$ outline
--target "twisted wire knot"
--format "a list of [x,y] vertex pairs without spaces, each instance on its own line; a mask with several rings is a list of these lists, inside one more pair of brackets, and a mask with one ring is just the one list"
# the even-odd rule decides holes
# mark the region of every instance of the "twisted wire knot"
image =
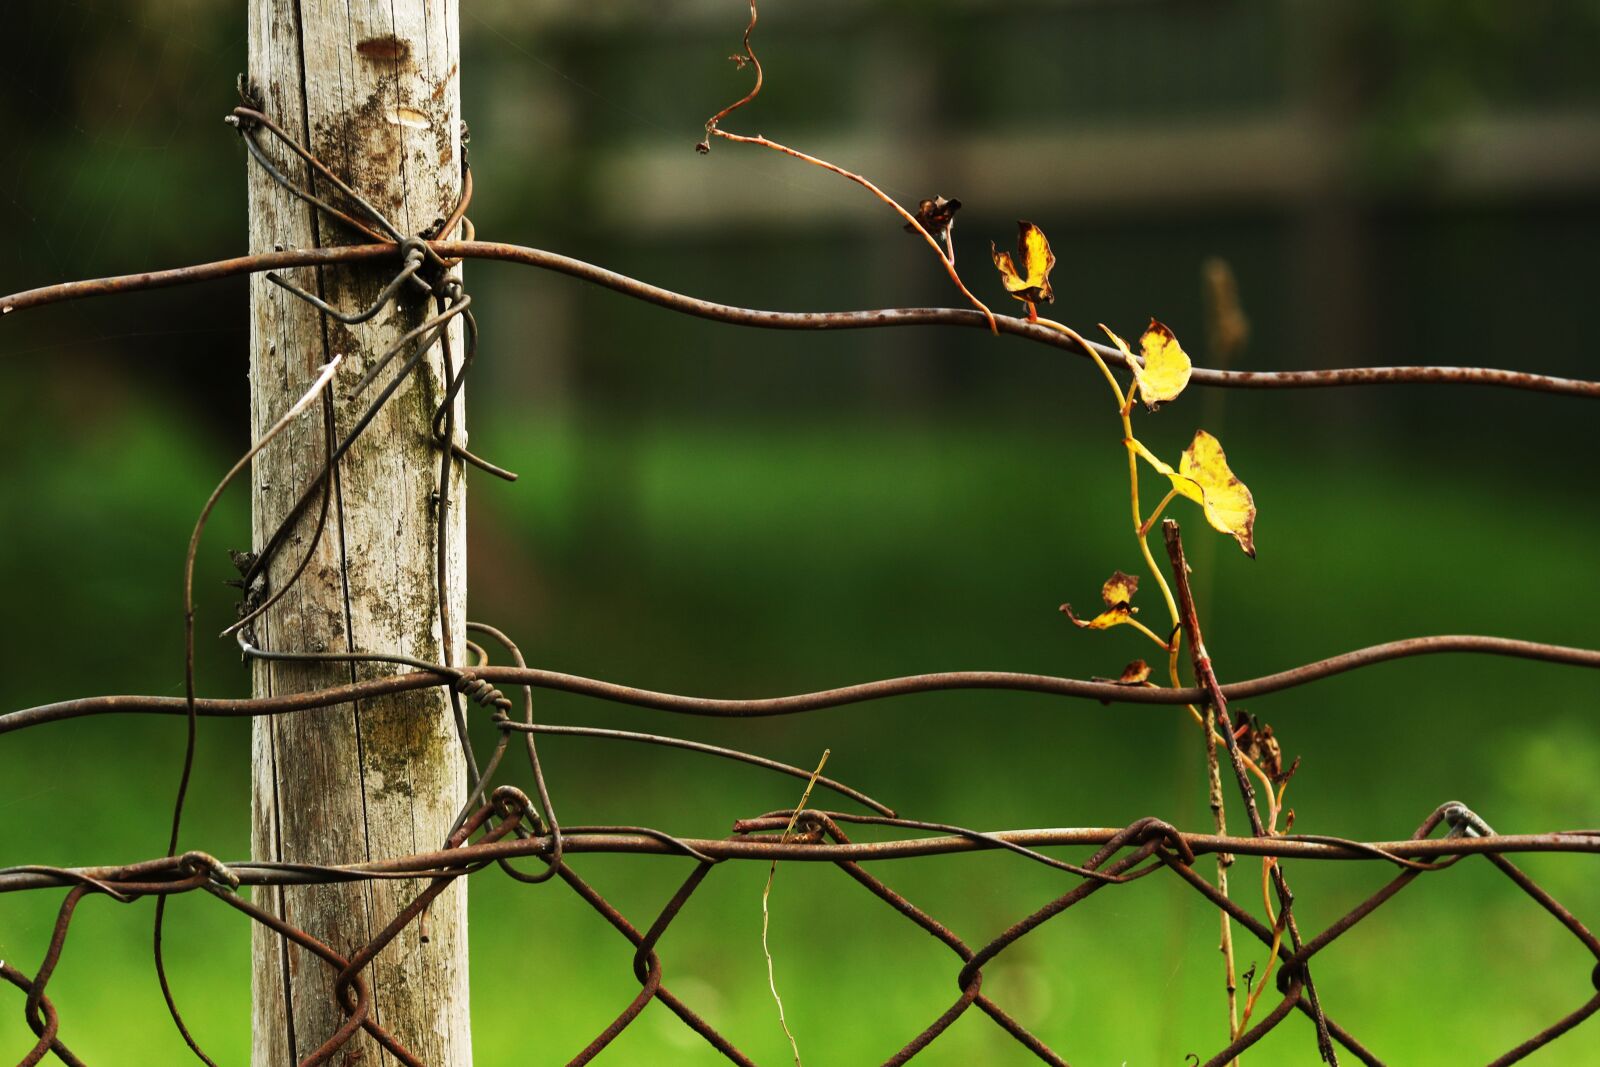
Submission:
[[424,264],[431,264],[434,270],[438,269],[442,262],[429,246],[423,235],[412,235],[404,238],[398,243],[402,253],[402,273],[408,271],[407,281],[423,295],[432,295],[440,291],[440,287],[436,279],[425,277],[432,270],[424,270]]
[[512,701],[490,683],[480,678],[470,671],[464,671],[452,683],[453,687],[464,696],[483,707],[488,708],[492,707],[503,713],[510,711],[513,706]]
[[207,853],[192,849],[179,857],[177,863],[178,869],[191,875],[206,873],[214,883],[225,885],[237,889],[241,883],[239,876],[224,863]]

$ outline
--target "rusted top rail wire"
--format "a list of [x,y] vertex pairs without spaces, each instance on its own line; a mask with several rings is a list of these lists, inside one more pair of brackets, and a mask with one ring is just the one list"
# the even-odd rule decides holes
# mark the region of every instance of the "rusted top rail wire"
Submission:
[[[722,699],[669,694],[549,670],[485,665],[472,672],[488,682],[575,693],[609,701],[693,715],[721,717],[756,717],[792,714],[916,693],[965,689],[1025,691],[1119,703],[1181,705],[1205,700],[1206,692],[1198,688],[1153,688],[1024,673],[988,671],[942,672],[882,680],[804,694],[759,699]],[[1488,654],[1600,669],[1600,651],[1479,635],[1441,635],[1383,643],[1273,674],[1221,686],[1227,699],[1252,699],[1376,664],[1416,656],[1450,653]],[[420,670],[323,689],[258,699],[199,699],[195,705],[198,715],[220,717],[280,714],[430,686],[451,684],[449,676]],[[0,734],[48,722],[106,714],[184,714],[187,706],[182,698],[134,695],[112,695],[68,700],[0,714]]]
[[[940,325],[989,329],[988,319],[975,309],[919,308],[820,312],[780,312],[730,306],[671,291],[568,256],[527,246],[487,241],[431,241],[426,246],[445,259],[484,259],[515,263],[566,274],[675,311],[730,324],[782,330],[831,330]],[[1192,383],[1229,388],[1304,388],[1396,384],[1456,384],[1494,386],[1562,395],[1600,398],[1600,382],[1492,368],[1413,365],[1293,371],[1252,371],[1193,368]],[[174,269],[63,283],[0,297],[0,316],[53,303],[102,295],[176,286],[250,273],[304,266],[360,263],[403,258],[402,245],[391,243],[370,244],[264,253]],[[1086,354],[1076,340],[1018,317],[995,316],[998,331],[1079,354]],[[1116,348],[1089,341],[1101,358],[1122,366],[1126,358]]]
[[[586,832],[580,827],[563,828],[563,849],[570,854],[622,854],[685,858],[692,851],[718,861],[873,862],[997,850],[1001,845],[972,836],[949,834],[888,840],[826,843],[745,836],[703,838],[616,832]],[[1499,834],[1490,836],[1368,841],[1291,834],[1262,838],[1182,832],[1174,834],[1194,855],[1225,854],[1331,861],[1436,860],[1454,856],[1541,853],[1600,854],[1599,829],[1535,834]],[[470,874],[470,869],[503,859],[549,856],[552,840],[547,834],[353,864],[326,866],[239,861],[220,865],[245,886],[300,885],[425,875],[448,871]],[[161,861],[148,861],[142,864],[54,869],[45,867],[0,868],[0,893],[82,884],[89,880],[110,885],[149,874]],[[1082,827],[985,831],[986,836],[1030,849],[1103,845],[1116,840],[1124,828]],[[762,820],[744,820],[739,827],[760,826]]]
[[[516,857],[540,860],[636,947],[633,968],[642,990],[613,1021],[568,1063],[585,1064],[616,1038],[655,998],[734,1063],[754,1062],[668,989],[655,947],[716,863],[741,860],[829,862],[953,952],[960,961],[957,1001],[884,1062],[904,1063],[934,1042],[967,1008],[975,1006],[1046,1063],[1068,1062],[981,991],[983,967],[1030,933],[1100,890],[1169,870],[1281,957],[1278,1005],[1206,1063],[1219,1067],[1296,1012],[1315,1016],[1333,1041],[1367,1065],[1382,1065],[1380,1057],[1306,998],[1307,963],[1417,878],[1481,855],[1560,923],[1599,961],[1600,939],[1505,857],[1533,851],[1600,852],[1600,830],[1532,835],[1498,835],[1459,802],[1439,806],[1406,841],[1360,842],[1302,835],[1245,838],[1182,833],[1160,819],[1140,819],[1126,827],[1005,831],[982,839],[970,833],[855,843],[840,826],[851,820],[903,828],[915,822],[813,810],[772,812],[736,823],[734,835],[721,839],[681,839],[656,831],[620,832],[615,828],[569,826],[562,837],[566,854],[602,852],[662,855],[696,860],[687,879],[643,934],[565,861],[551,859],[556,840],[543,832],[537,812],[518,790],[502,785],[440,851],[338,867],[250,862],[226,865],[198,851],[115,867],[68,869],[35,867],[0,870],[0,892],[67,887],[43,965],[31,976],[9,965],[0,966],[0,977],[26,993],[25,1014],[39,1040],[20,1063],[30,1066],[52,1051],[67,1064],[79,1062],[61,1038],[61,1016],[44,991],[62,953],[76,908],[87,896],[106,895],[120,902],[203,890],[304,948],[338,972],[338,991],[347,1022],[301,1064],[324,1064],[361,1029],[371,1034],[404,1064],[420,1062],[371,1019],[363,969],[454,878],[487,870],[495,862],[519,881],[533,878],[508,865]],[[1022,847],[1093,847],[1067,889],[975,950],[948,928],[867,871],[864,862],[1000,848],[994,838]],[[1192,870],[1195,857],[1210,851],[1312,860],[1386,862],[1402,868],[1397,876],[1291,953],[1266,926]],[[294,885],[415,876],[427,877],[426,886],[367,944],[343,956],[291,924],[234,894],[240,885]],[[1510,1064],[1543,1047],[1600,1010],[1597,993],[1492,1062]],[[793,818],[801,832],[788,840],[772,835]],[[1449,837],[1429,836],[1447,822]],[[1589,983],[1600,983],[1599,965]],[[465,842],[481,829],[478,843]]]

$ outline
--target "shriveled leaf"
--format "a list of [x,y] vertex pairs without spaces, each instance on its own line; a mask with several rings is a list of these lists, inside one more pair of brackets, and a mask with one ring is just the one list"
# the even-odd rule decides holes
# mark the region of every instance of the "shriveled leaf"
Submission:
[[1179,468],[1175,470],[1148,450],[1141,442],[1132,439],[1127,443],[1157,470],[1168,478],[1179,493],[1201,505],[1208,522],[1216,529],[1233,536],[1248,556],[1254,559],[1253,528],[1256,512],[1251,492],[1229,469],[1222,447],[1215,437],[1200,429],[1180,458]]
[[[1043,231],[1031,222],[1020,220],[1016,261],[1010,252],[1002,252],[991,242],[992,258],[1007,291],[1017,299],[1030,304],[1053,302],[1054,298],[1049,279],[1049,275],[1055,263],[1055,258]],[[1022,265],[1020,272],[1017,266],[1017,259]]]
[[[1095,682],[1133,688],[1154,686],[1149,680],[1152,672],[1150,666],[1141,659],[1136,659],[1125,666],[1118,677],[1091,676],[1091,680]],[[1110,701],[1102,698],[1101,703],[1109,705]]]
[[1141,339],[1143,366],[1134,365],[1134,373],[1141,398],[1149,410],[1153,410],[1164,402],[1176,399],[1187,385],[1192,369],[1191,361],[1168,327],[1153,318]]
[[1102,586],[1102,599],[1108,609],[1119,605],[1126,606],[1130,603],[1138,588],[1139,578],[1117,570]]
[[1070,603],[1063,603],[1059,609],[1078,627],[1099,630],[1105,630],[1117,625],[1128,623],[1137,609],[1125,604],[1110,608],[1087,620],[1079,618],[1074,612]]
[[1151,674],[1151,666],[1141,659],[1136,659],[1126,666],[1117,680],[1118,684],[1133,686],[1141,685],[1147,682]]
[[1137,576],[1128,575],[1118,570],[1102,586],[1102,598],[1105,610],[1089,620],[1083,620],[1077,617],[1070,604],[1063,604],[1060,609],[1077,627],[1101,630],[1129,622],[1138,609],[1131,606],[1131,600],[1136,592],[1139,580]]
[[1257,764],[1268,777],[1276,782],[1286,779],[1281,746],[1274,734],[1273,727],[1247,712],[1241,712],[1241,720],[1239,742],[1240,749]]
[[[945,243],[948,249],[950,231],[952,230],[955,213],[961,208],[962,204],[959,199],[937,196],[930,199],[924,199],[919,202],[915,215],[917,221],[927,233],[937,241]],[[908,232],[916,233],[916,227],[908,222],[904,227]]]

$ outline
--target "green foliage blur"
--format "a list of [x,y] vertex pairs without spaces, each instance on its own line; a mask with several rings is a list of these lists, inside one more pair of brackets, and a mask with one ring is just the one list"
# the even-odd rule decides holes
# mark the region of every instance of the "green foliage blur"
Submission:
[[[1489,365],[1593,378],[1593,250],[1600,241],[1600,5],[1560,1],[818,2],[766,5],[757,39],[769,88],[730,128],[767,134],[865,171],[903,200],[959,195],[958,261],[976,293],[1011,314],[986,258],[1024,216],[1046,228],[1058,254],[1054,318],[1134,336],[1153,313],[1207,364],[1199,264],[1214,254],[1232,263],[1254,332],[1239,365],[1263,369],[1414,362]],[[1102,676],[1150,650],[1131,630],[1082,634],[1056,614],[1059,602],[1090,603],[1112,569],[1136,570],[1119,425],[1093,366],[1062,353],[970,331],[767,334],[681,317],[555,276],[470,263],[485,345],[469,390],[474,449],[523,475],[515,486],[475,477],[470,497],[471,614],[512,632],[536,666],[706,696],[780,694],[928,670],[981,668]],[[1217,434],[1260,505],[1255,562],[1180,503],[1210,648],[1223,679],[1250,677],[1385,639],[1455,631],[1597,646],[1593,404],[1508,391],[1410,388],[1190,393],[1137,425],[1144,441],[1173,456],[1201,424]],[[732,144],[695,156],[702,121],[748,84],[725,60],[744,26],[741,0],[586,5],[488,0],[463,5],[463,66],[480,236],[550,248],[713,301],[792,310],[958,304],[937,264],[859,189],[797,163]],[[78,695],[182,692],[181,565],[204,496],[246,445],[246,288],[239,281],[43,308],[0,322],[1,712]],[[0,291],[223,257],[244,249],[243,151],[223,124],[246,34],[239,0],[23,0],[7,9],[10,60],[0,68]],[[543,720],[676,732],[808,765],[830,747],[829,772],[917,817],[989,828],[1122,825],[1145,814],[1206,828],[1202,740],[1182,711],[1097,706],[1024,694],[956,692],[747,723],[689,721],[552,693],[536,699]],[[1575,668],[1444,656],[1379,667],[1251,703],[1302,766],[1288,793],[1297,832],[1402,838],[1441,801],[1462,800],[1507,833],[1600,825],[1600,685]],[[1425,877],[1318,958],[1316,977],[1329,1013],[1392,1063],[1450,1064],[1491,1059],[1591,996],[1592,958],[1486,863]],[[1023,941],[988,968],[983,989],[1076,1064],[1176,1064],[1226,1043],[1216,915],[1177,881],[1158,876],[1100,893]],[[771,898],[777,985],[808,1065],[880,1062],[954,1000],[957,959],[829,866],[780,867]],[[178,718],[82,719],[0,737],[0,865],[115,863],[161,853],[183,747]],[[629,945],[558,883],[530,889],[487,871],[471,882],[474,1039],[480,1063],[563,1062],[634,994]],[[553,737],[540,747],[563,821],[650,824],[682,835],[723,835],[733,819],[795,803],[800,783],[687,753]],[[67,1043],[91,1063],[184,1062],[149,963],[151,903],[84,902],[51,988]],[[662,943],[667,984],[763,1063],[788,1059],[760,949],[761,865],[716,871]],[[176,994],[201,1044],[224,1064],[248,1058],[248,928],[235,913],[197,895],[170,907],[167,945]],[[900,862],[877,872],[977,945],[1072,883],[1011,855]],[[248,853],[249,724],[204,720],[183,844],[232,860]],[[202,692],[246,694],[248,674],[215,633],[232,615],[226,548],[246,545],[248,500],[234,493],[210,525],[199,569]],[[1319,930],[1391,876],[1378,864],[1289,864],[1302,930]],[[584,858],[579,870],[644,925],[688,871],[674,858]],[[654,1004],[600,1062],[710,1064],[719,1058]],[[0,959],[37,968],[60,893],[0,897]],[[1031,1057],[974,1010],[917,1062],[1023,1064]],[[1583,918],[1600,915],[1592,857],[1530,856],[1523,865]],[[1249,1057],[1254,1063],[1314,1064],[1310,1025],[1291,1018]],[[1591,1023],[1531,1060],[1552,1066],[1600,1060],[1600,1029]],[[0,990],[0,1061],[30,1047],[20,992]],[[1259,867],[1239,863],[1235,896],[1260,913]],[[1241,970],[1265,955],[1239,938]]]

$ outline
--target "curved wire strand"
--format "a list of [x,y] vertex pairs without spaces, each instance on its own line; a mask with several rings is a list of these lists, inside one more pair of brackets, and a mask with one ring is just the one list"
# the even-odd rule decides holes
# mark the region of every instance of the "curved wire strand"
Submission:
[[[850,311],[783,312],[726,305],[669,290],[569,256],[527,246],[485,241],[432,241],[427,246],[444,258],[504,261],[564,274],[679,313],[730,324],[781,330],[840,330],[942,325],[989,329],[988,321],[976,310],[952,308],[902,308]],[[1415,384],[1488,386],[1600,399],[1600,381],[1485,367],[1397,365],[1294,371],[1225,370],[1195,366],[1190,381],[1197,385],[1226,388],[1283,389]],[[288,267],[382,260],[400,255],[398,244],[385,243],[264,253],[167,270],[62,283],[0,297],[0,314],[93,296],[166,287]],[[998,332],[1086,356],[1087,351],[1070,338],[1020,317],[995,315]],[[1121,351],[1091,340],[1087,345],[1112,366],[1129,366]]]

